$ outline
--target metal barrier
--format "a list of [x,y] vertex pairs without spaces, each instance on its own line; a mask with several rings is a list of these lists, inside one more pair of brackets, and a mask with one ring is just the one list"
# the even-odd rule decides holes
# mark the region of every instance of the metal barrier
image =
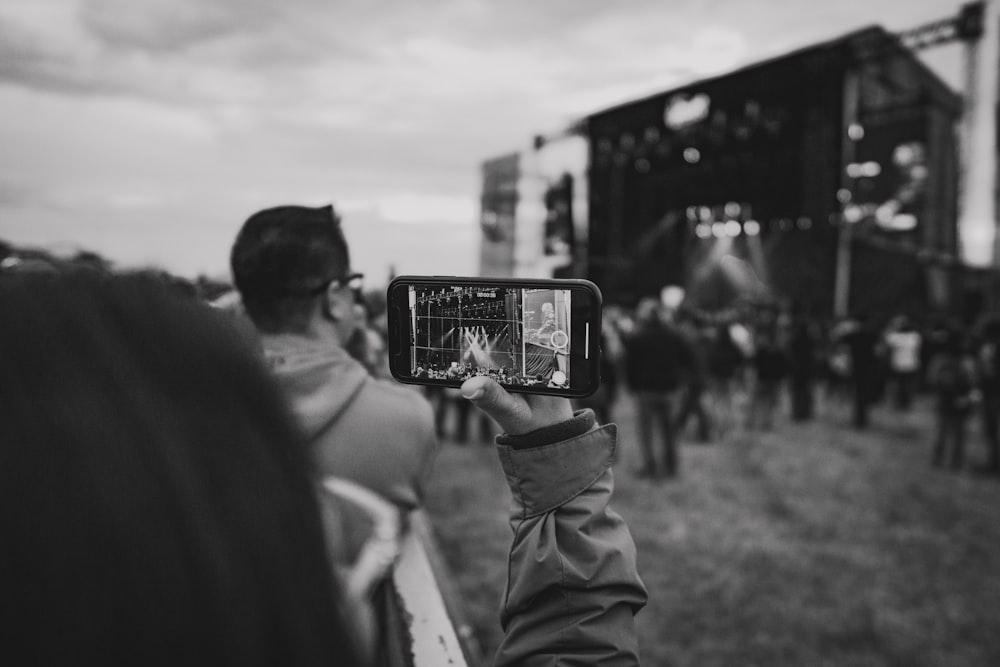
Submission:
[[409,647],[409,664],[415,667],[477,667],[483,663],[482,652],[465,617],[462,602],[434,538],[427,516],[421,511],[416,511],[409,516],[410,528],[401,546],[401,552],[393,572],[392,582],[395,592],[398,616],[403,621],[396,626],[409,635],[389,640],[401,647]]

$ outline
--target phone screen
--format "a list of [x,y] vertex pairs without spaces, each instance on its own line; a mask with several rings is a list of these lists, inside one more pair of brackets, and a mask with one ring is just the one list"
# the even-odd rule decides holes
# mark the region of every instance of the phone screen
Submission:
[[[525,281],[518,284],[510,281],[442,282],[403,281],[398,278],[390,288],[390,298],[401,321],[395,328],[399,345],[390,345],[390,365],[394,376],[402,381],[457,386],[470,377],[487,375],[509,389],[564,395],[586,395],[595,390],[600,377],[597,362],[600,319],[600,298],[596,288],[589,289],[579,281]],[[405,314],[402,305],[405,289]]]

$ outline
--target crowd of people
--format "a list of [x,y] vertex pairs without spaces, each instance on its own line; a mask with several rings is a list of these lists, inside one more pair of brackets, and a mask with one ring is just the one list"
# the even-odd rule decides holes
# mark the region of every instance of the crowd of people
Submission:
[[551,380],[541,375],[533,377],[525,377],[513,369],[506,367],[497,368],[480,366],[469,362],[462,363],[455,361],[448,366],[443,368],[436,364],[431,364],[426,367],[418,366],[413,375],[415,379],[425,379],[455,381],[462,381],[474,377],[488,377],[502,384],[513,386],[531,386],[539,384],[548,385]]
[[[601,386],[593,396],[573,401],[576,407],[593,409],[600,423],[613,423],[618,400],[632,401],[636,418],[640,478],[674,477],[679,470],[678,443],[685,439],[702,444],[723,440],[737,428],[747,432],[773,430],[782,420],[807,421],[824,412],[859,430],[872,428],[872,409],[883,408],[889,415],[912,411],[919,400],[934,416],[933,432],[927,435],[927,456],[931,464],[1000,475],[1000,316],[985,316],[968,326],[941,314],[919,318],[901,312],[877,318],[863,312],[851,317],[825,321],[776,302],[740,303],[725,311],[705,312],[679,302],[666,306],[661,298],[649,296],[634,308],[606,305],[602,337]],[[437,435],[463,443],[469,441],[469,406],[457,392],[429,387],[425,392],[434,406]],[[487,375],[510,385],[518,383],[516,374],[459,364],[459,368],[423,368],[428,377],[451,379]],[[986,456],[968,459],[966,442],[975,419]],[[491,422],[481,422],[480,441],[492,442]]]
[[[395,602],[390,575],[411,513],[423,503],[439,446],[431,404],[419,391],[386,379],[378,372],[380,343],[359,303],[362,277],[353,272],[339,218],[332,207],[281,206],[256,212],[245,221],[231,248],[231,268],[238,295],[209,304],[156,273],[72,270],[5,260],[0,275],[0,415],[0,488],[5,540],[0,602],[8,652],[22,664],[406,665],[409,652],[388,610]],[[646,603],[647,592],[638,574],[635,545],[626,523],[609,506],[617,430],[559,397],[508,393],[490,377],[476,375],[460,385],[463,402],[488,414],[499,430],[496,447],[511,494],[508,585],[498,619],[505,634],[493,658],[493,665],[639,664],[634,616]]]
[[415,389],[386,379],[384,325],[360,297],[363,277],[352,272],[348,247],[333,207],[280,206],[250,215],[232,244],[231,269],[237,292],[211,303],[160,274],[4,260],[0,276],[0,415],[6,432],[0,450],[0,486],[7,542],[1,608],[12,642],[7,648],[26,663],[396,665],[399,633],[386,610],[395,602],[390,576],[411,512],[422,505],[443,433],[442,405],[462,405],[458,428],[466,428],[472,405],[486,416],[511,493],[508,585],[499,620],[505,632],[493,664],[639,664],[633,616],[647,603],[630,529],[609,506],[617,448],[616,405],[626,395],[635,402],[642,477],[657,478],[680,474],[679,444],[693,418],[695,438],[708,444],[735,429],[774,429],[785,404],[792,420],[811,420],[824,404],[848,406],[854,428],[872,428],[872,407],[886,401],[897,412],[933,400],[937,431],[929,437],[928,460],[936,466],[964,467],[968,421],[978,411],[987,453],[982,469],[1000,475],[1000,319],[964,329],[944,319],[918,321],[900,314],[880,323],[864,315],[825,325],[795,310],[759,304],[711,314],[649,296],[634,311],[607,307],[602,335],[602,386],[575,405],[565,398],[507,392],[496,380],[513,380],[503,369],[424,369],[463,381],[460,389]]
[[[605,354],[602,392],[583,402],[610,422],[623,384],[635,406],[641,462],[638,476],[670,478],[678,473],[678,440],[686,436],[693,417],[695,441],[704,443],[724,439],[734,429],[753,431],[773,429],[783,414],[793,421],[809,421],[823,410],[841,416],[856,429],[872,428],[872,410],[881,405],[893,415],[911,411],[919,400],[933,405],[934,431],[928,435],[928,461],[955,469],[968,467],[1000,476],[1000,318],[987,317],[968,327],[944,316],[918,320],[908,314],[896,314],[879,320],[865,313],[825,323],[795,308],[773,303],[741,303],[723,312],[703,312],[679,302],[666,305],[661,298],[646,297],[632,310],[611,306],[607,310],[602,342]],[[965,447],[970,419],[979,414],[985,460],[966,461]]]

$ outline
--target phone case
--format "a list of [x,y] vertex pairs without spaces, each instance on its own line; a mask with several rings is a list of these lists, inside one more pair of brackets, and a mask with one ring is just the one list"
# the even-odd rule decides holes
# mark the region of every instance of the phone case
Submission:
[[[600,383],[600,357],[601,291],[594,283],[580,279],[539,279],[409,275],[395,278],[387,288],[390,372],[398,382],[455,388],[472,375],[490,375],[509,391],[583,398],[596,391]],[[409,285],[420,286],[411,296]],[[421,345],[418,338],[427,335],[427,342]],[[428,315],[419,314],[426,303]]]

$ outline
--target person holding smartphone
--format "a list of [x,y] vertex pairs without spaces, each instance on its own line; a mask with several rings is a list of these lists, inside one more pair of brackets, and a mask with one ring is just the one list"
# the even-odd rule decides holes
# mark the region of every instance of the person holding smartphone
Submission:
[[512,494],[510,523],[514,536],[510,551],[508,579],[501,615],[504,637],[494,657],[493,666],[577,664],[636,665],[640,662],[633,616],[646,604],[647,592],[638,574],[635,543],[623,518],[608,506],[614,484],[611,465],[616,447],[617,427],[613,424],[597,425],[592,409],[573,412],[569,399],[556,396],[507,392],[491,378],[482,376],[468,379],[461,386],[462,395],[491,416],[505,432],[496,438],[498,455]]

